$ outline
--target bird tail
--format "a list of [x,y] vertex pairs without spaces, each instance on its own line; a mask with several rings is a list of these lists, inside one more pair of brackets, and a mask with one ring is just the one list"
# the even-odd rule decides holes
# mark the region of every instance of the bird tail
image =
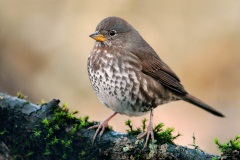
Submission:
[[186,95],[182,97],[183,99],[184,100],[201,108],[215,115],[220,117],[224,117],[224,116],[223,114],[219,112],[215,109],[205,103],[197,98],[189,94]]

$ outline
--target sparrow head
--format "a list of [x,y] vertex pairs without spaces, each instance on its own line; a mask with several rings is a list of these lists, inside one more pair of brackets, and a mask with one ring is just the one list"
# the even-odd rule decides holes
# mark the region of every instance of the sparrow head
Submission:
[[110,17],[103,19],[98,25],[96,28],[96,31],[92,34],[89,36],[98,42],[101,42],[109,46],[114,46],[116,47],[120,45],[121,46],[122,46],[131,39],[131,32],[135,30],[128,22],[121,18],[117,17]]

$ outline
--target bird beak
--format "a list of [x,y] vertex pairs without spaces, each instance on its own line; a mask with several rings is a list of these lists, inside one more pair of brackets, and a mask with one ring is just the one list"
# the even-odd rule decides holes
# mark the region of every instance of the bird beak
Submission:
[[98,31],[94,32],[94,33],[90,35],[90,37],[97,41],[103,42],[107,39]]

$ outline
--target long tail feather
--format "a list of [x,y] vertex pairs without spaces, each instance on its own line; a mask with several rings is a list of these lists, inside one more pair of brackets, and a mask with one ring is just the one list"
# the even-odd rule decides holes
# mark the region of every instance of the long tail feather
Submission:
[[224,117],[224,116],[223,114],[219,112],[215,109],[205,103],[197,98],[189,94],[186,95],[182,97],[183,99],[184,100],[197,106],[215,115],[220,117]]

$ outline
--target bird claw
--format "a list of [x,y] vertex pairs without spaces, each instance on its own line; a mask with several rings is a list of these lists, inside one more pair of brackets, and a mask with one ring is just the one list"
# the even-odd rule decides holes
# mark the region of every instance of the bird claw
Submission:
[[142,133],[140,133],[137,137],[137,139],[141,139],[146,136],[146,140],[144,145],[143,150],[145,149],[149,140],[150,134],[151,136],[152,146],[154,146],[154,136],[153,127],[152,120],[153,114],[153,110],[151,110],[150,117],[150,121],[146,131]]
[[146,140],[144,145],[143,150],[145,149],[149,140],[150,134],[151,136],[152,145],[154,145],[154,136],[152,124],[150,123],[148,127],[147,126],[147,131],[144,132],[139,134],[137,137],[137,139],[141,139],[146,136]]
[[[108,121],[104,121],[96,125],[90,127],[86,130],[89,130],[97,128],[97,129],[94,135],[92,144],[93,144],[98,134],[99,134],[99,139],[100,139],[104,132],[106,127],[108,127]],[[100,131],[101,129],[101,133]]]
[[[92,144],[93,144],[98,134],[99,134],[99,139],[100,139],[104,132],[106,127],[108,127],[108,121],[112,118],[118,113],[116,112],[115,112],[106,119],[102,122],[96,125],[90,127],[86,130],[89,130],[97,128],[97,129],[94,135]],[[99,131],[101,130],[101,132]],[[99,133],[100,132],[100,135]]]

